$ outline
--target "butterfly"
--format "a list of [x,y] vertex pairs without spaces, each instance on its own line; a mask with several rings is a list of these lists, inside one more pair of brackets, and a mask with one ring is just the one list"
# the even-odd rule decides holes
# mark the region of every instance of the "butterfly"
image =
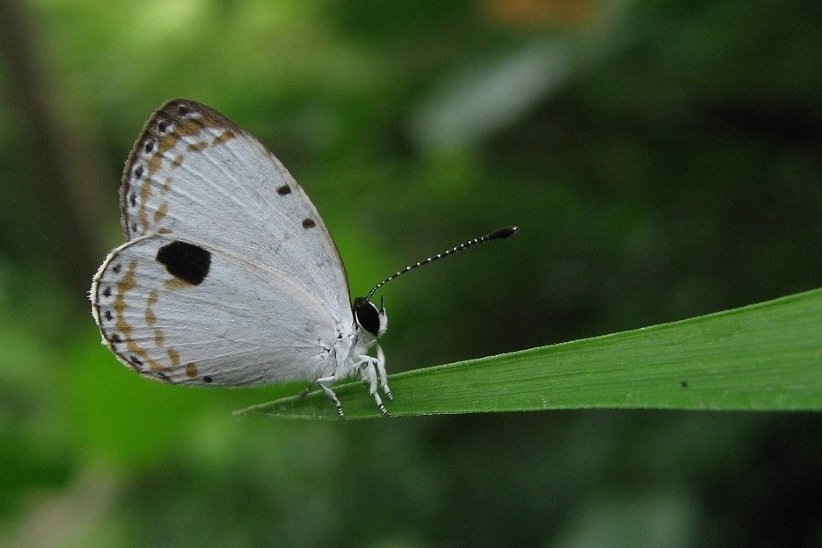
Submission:
[[200,386],[250,386],[306,380],[320,388],[335,404],[340,418],[344,418],[341,403],[329,385],[359,374],[383,415],[388,414],[379,392],[392,399],[385,367],[385,355],[376,340],[387,331],[388,316],[382,304],[379,308],[369,300],[381,285],[406,271],[479,242],[508,236],[518,230],[512,226],[415,264],[382,281],[370,293],[351,302],[345,269],[329,231],[308,196],[275,156],[247,132],[209,106],[179,98],[165,103],[149,118],[126,163],[121,188],[121,216],[126,242],[109,254],[94,277],[90,293],[93,314],[105,343],[120,360],[143,376],[170,383]]

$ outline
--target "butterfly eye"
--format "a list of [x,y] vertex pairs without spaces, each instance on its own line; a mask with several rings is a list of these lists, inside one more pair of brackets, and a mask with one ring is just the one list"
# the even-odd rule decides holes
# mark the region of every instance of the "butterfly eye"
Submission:
[[352,308],[358,325],[368,332],[375,336],[379,336],[381,322],[380,313],[374,304],[362,297],[356,299]]

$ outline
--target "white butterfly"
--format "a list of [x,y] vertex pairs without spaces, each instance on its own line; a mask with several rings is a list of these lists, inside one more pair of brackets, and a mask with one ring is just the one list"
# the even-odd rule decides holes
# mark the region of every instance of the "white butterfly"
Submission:
[[[94,278],[91,290],[92,312],[106,343],[121,361],[145,376],[170,383],[219,386],[246,386],[306,380],[319,386],[334,402],[342,419],[342,406],[328,384],[360,373],[382,413],[387,415],[378,388],[391,400],[383,352],[376,340],[387,329],[387,314],[368,300],[380,285],[406,271],[477,242],[511,235],[517,227],[507,228],[411,266],[380,283],[366,298],[358,298],[351,304],[344,266],[325,224],[306,194],[279,161],[250,134],[213,109],[192,101],[177,99],[168,102],[150,117],[126,164],[121,191],[122,221],[127,242],[110,253]],[[376,345],[376,358],[368,354]]]

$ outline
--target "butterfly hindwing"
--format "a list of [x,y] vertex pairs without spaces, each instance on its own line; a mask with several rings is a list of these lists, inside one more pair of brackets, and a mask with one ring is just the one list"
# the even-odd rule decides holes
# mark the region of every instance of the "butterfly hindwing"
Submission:
[[274,270],[310,294],[338,321],[353,321],[345,271],[335,245],[319,214],[303,190],[277,159],[250,134],[213,109],[196,102],[178,99],[165,104],[153,114],[136,143],[125,167],[121,196],[124,230],[128,241],[147,234],[171,234],[179,238],[202,242],[264,268]]
[[334,367],[326,358],[340,328],[319,303],[282,275],[206,244],[168,234],[152,234],[133,239],[111,253],[95,277],[91,295],[94,313],[105,341],[120,359],[143,375],[175,383],[227,385],[250,385],[311,379],[329,375]]

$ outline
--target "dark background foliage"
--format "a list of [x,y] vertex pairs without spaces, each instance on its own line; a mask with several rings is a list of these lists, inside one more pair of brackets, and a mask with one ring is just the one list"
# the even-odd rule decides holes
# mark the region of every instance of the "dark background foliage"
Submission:
[[669,0],[303,1],[169,1],[124,4],[3,0],[0,4],[0,540],[3,546],[639,546],[819,546],[822,539],[822,422],[815,414],[775,414],[584,411],[429,418],[322,424],[233,417],[229,411],[300,390],[300,385],[251,390],[198,390],[152,384],[122,367],[100,343],[85,297],[92,275],[108,250],[119,243],[117,195],[121,167],[148,114],[165,100],[179,95],[210,104],[253,133],[281,159],[309,193],[336,239],[355,295],[404,265],[505,224],[519,224],[521,234],[410,275],[384,289],[392,326],[384,341],[391,372],[618,331],[717,311],[818,287],[822,281],[822,36],[820,3],[776,0],[691,2]]

